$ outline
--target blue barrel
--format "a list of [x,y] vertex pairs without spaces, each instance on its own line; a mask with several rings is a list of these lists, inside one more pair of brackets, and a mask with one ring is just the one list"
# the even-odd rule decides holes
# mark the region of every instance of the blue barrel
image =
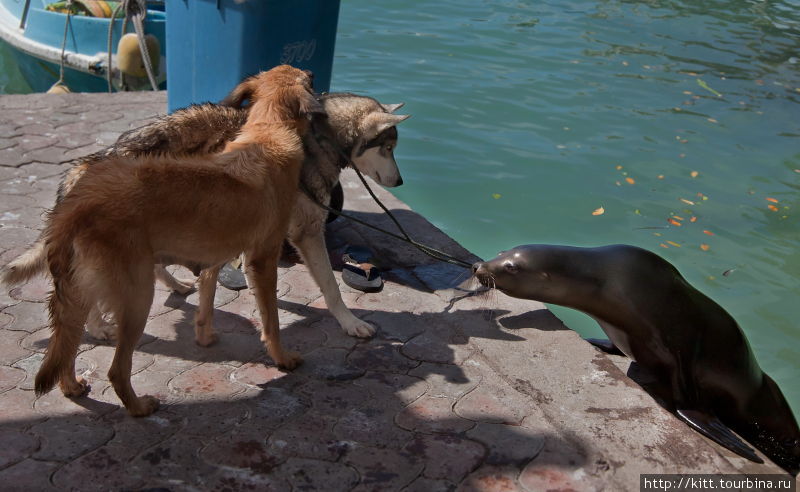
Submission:
[[216,102],[222,99],[245,77],[281,64],[289,64],[299,68],[310,69],[314,74],[314,87],[319,92],[329,91],[340,0],[171,0],[166,3],[167,25],[166,29],[168,106],[170,112],[193,103]]

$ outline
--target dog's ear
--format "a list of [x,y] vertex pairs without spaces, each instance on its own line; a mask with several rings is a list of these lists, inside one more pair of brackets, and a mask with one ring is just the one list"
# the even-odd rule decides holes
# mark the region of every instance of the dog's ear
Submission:
[[389,113],[393,113],[397,110],[404,106],[404,103],[400,102],[402,103],[388,104],[382,104],[381,102],[381,105],[385,111]]
[[225,106],[239,109],[243,107],[244,101],[249,100],[252,104],[252,98],[254,94],[256,84],[255,83],[254,77],[249,77],[242,82],[227,95],[219,104]]
[[411,116],[412,115],[397,115],[389,113],[376,112],[370,114],[364,119],[363,126],[363,132],[368,141],[374,138],[386,130],[397,125],[398,124]]
[[325,115],[326,113],[324,108],[314,95],[304,88],[297,86],[296,91],[296,96],[298,117],[306,116],[310,119],[316,115]]

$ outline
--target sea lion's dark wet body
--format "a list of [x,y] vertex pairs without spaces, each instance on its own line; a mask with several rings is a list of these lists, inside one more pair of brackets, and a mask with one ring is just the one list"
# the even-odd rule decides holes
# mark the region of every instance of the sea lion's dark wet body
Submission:
[[760,462],[760,458],[728,429],[732,429],[795,476],[800,468],[800,430],[788,404],[774,381],[760,369],[745,337],[735,320],[719,305],[687,283],[672,265],[653,253],[636,247],[621,245],[592,248],[540,245],[526,245],[499,254],[494,260],[475,264],[473,269],[481,282],[514,297],[536,300],[578,309],[592,316],[617,348],[653,374],[664,389],[663,396],[679,417],[697,430],[741,456]]

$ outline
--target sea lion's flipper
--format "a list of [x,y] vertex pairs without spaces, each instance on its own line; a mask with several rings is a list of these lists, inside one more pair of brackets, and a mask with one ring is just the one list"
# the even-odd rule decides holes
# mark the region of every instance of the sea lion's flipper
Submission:
[[616,355],[624,356],[626,355],[609,340],[605,339],[589,338],[584,339],[591,344],[604,352],[609,354]]
[[678,409],[677,413],[679,417],[692,427],[714,441],[735,453],[752,461],[763,464],[763,460],[757,455],[753,449],[746,444],[715,416],[696,410]]

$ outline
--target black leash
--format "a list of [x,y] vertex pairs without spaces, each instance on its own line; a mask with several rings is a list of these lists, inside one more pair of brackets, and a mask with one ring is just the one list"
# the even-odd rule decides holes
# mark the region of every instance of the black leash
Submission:
[[301,180],[300,187],[307,197],[314,203],[329,212],[360,224],[410,244],[429,256],[437,260],[465,268],[471,270],[472,264],[436,249],[417,242],[411,238],[399,222],[383,203],[381,202],[372,190],[361,173],[350,159],[342,153],[342,157],[348,162],[353,169],[372,198],[391,219],[403,235],[399,235],[368,223],[353,216],[334,209],[322,203],[320,203]]

